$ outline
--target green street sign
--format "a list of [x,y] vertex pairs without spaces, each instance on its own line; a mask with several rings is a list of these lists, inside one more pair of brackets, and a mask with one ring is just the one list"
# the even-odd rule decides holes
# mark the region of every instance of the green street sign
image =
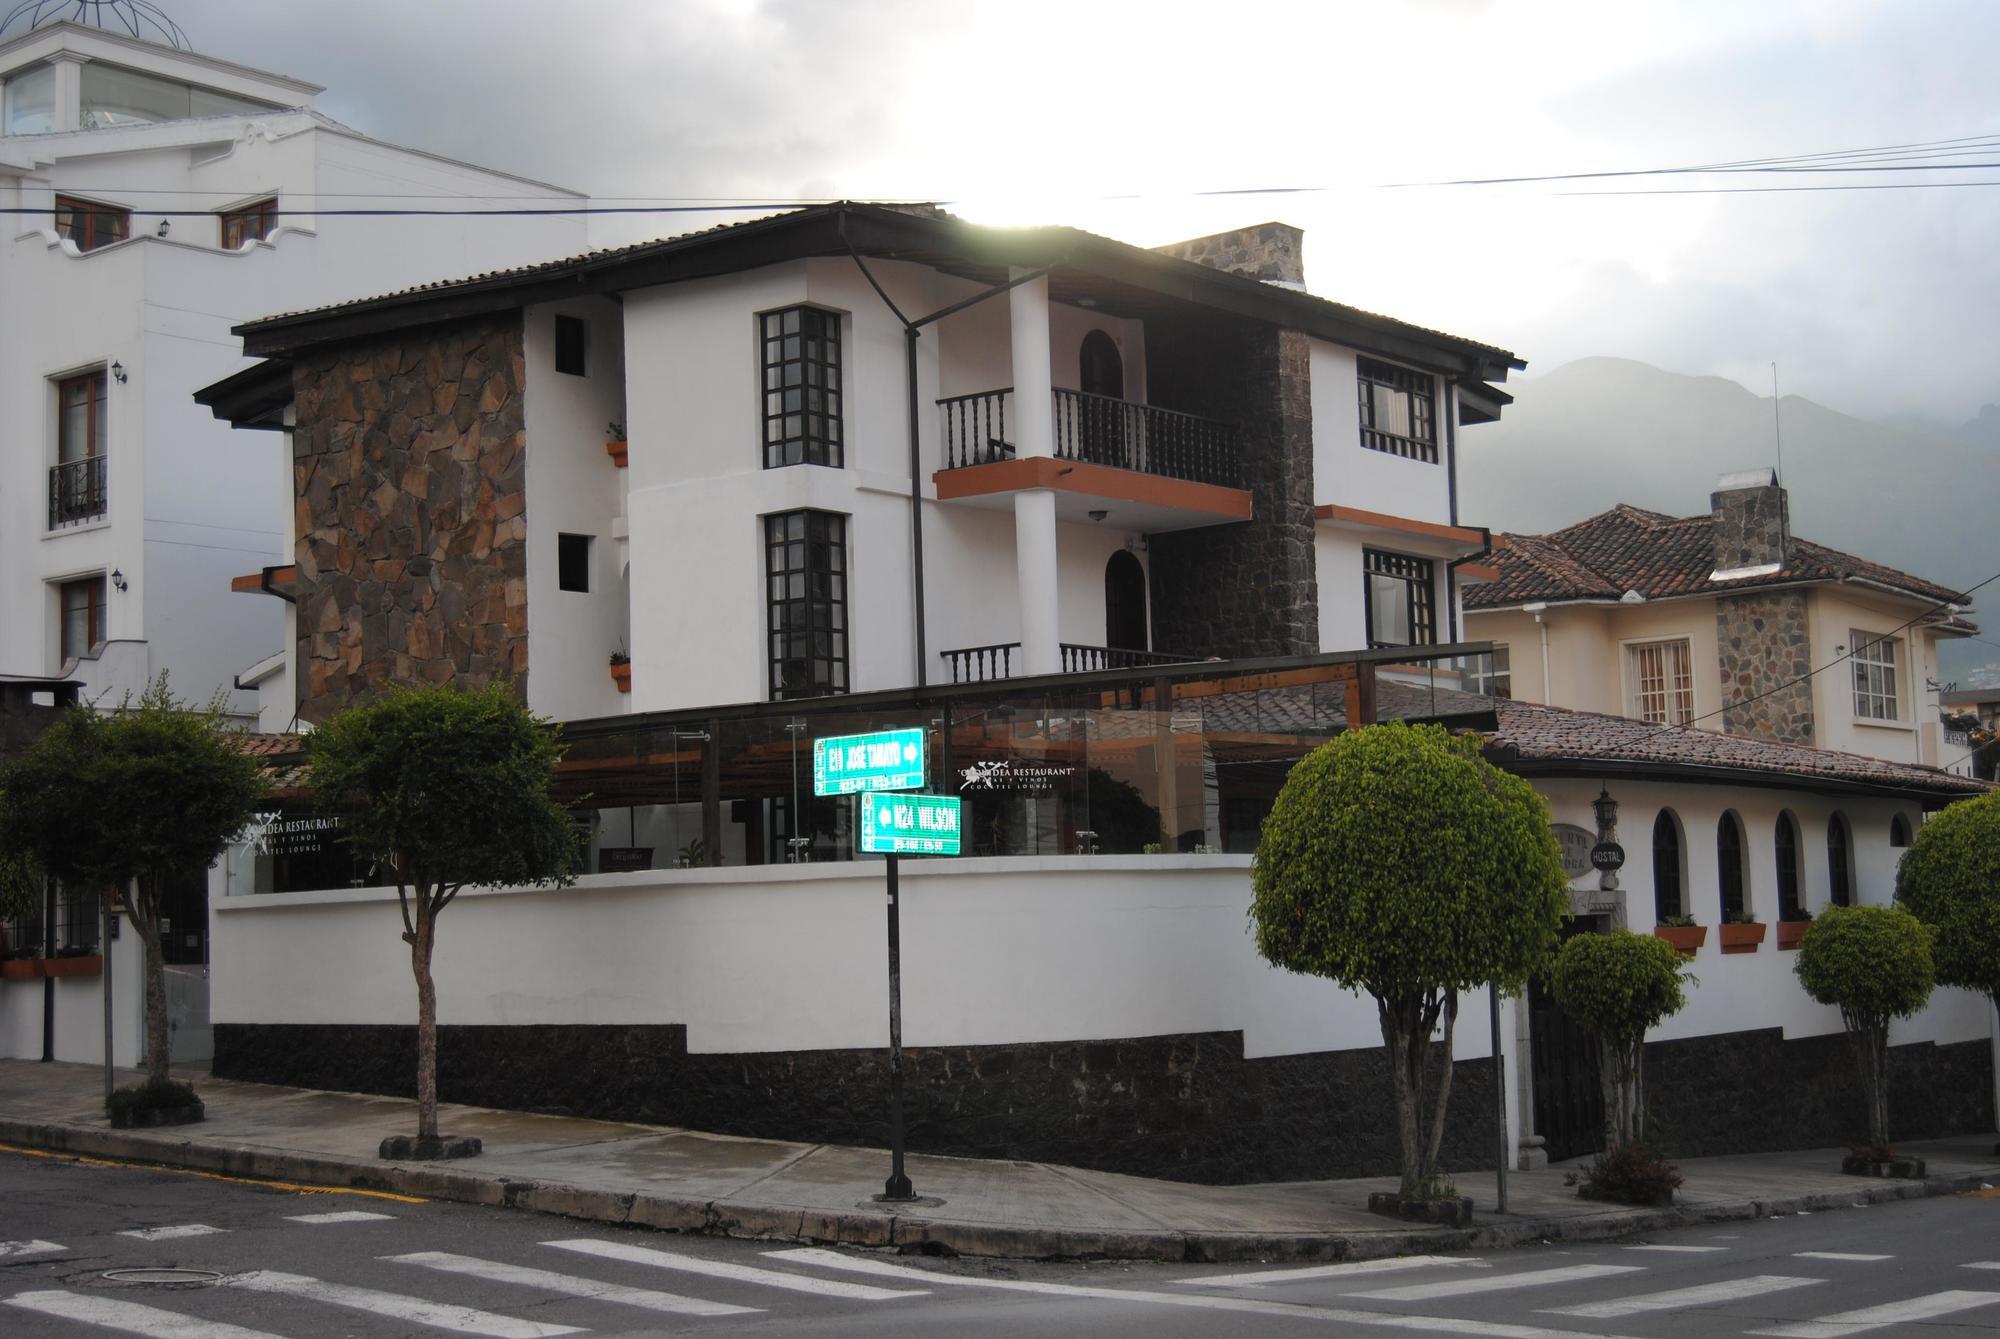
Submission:
[[958,856],[961,850],[961,801],[954,797],[921,794],[865,795],[859,802],[861,816],[859,852],[868,853]]
[[924,730],[917,728],[813,740],[813,792],[815,796],[834,796],[876,791],[904,791],[921,789],[925,783]]

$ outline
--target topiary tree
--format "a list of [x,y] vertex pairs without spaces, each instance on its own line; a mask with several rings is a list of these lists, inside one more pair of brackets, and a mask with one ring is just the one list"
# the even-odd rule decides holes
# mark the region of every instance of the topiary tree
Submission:
[[[1438,726],[1390,724],[1356,728],[1316,750],[1294,767],[1265,823],[1254,864],[1252,918],[1259,952],[1277,967],[1325,977],[1374,998],[1394,1085],[1403,1198],[1435,1198],[1441,1179],[1439,1160],[1452,1074],[1452,1038],[1460,993],[1489,982],[1517,990],[1553,951],[1567,907],[1567,882],[1545,804],[1527,783],[1487,763],[1474,736],[1453,736]],[[1431,1078],[1429,1039],[1442,1020],[1444,1032]]]
[[1685,1006],[1685,986],[1693,980],[1682,957],[1663,939],[1620,929],[1606,934],[1582,934],[1568,940],[1558,954],[1551,970],[1551,988],[1565,1012],[1596,1035],[1600,1049],[1600,1074],[1605,1099],[1607,1144],[1612,1151],[1641,1139],[1644,1127],[1643,1059],[1646,1033]]
[[1897,900],[1935,931],[1932,948],[1938,983],[1983,992],[2000,1008],[2000,795],[1999,791],[1951,804],[1925,821],[1903,856],[1897,875]]
[[1864,906],[1831,906],[1812,923],[1799,949],[1794,971],[1808,994],[1816,1001],[1838,1007],[1847,1030],[1853,1039],[1869,1106],[1869,1139],[1878,1150],[1888,1148],[1887,1071],[1888,1030],[1891,1019],[1908,1016],[1923,1007],[1935,986],[1930,930],[1903,907]]
[[30,861],[71,888],[115,894],[129,887],[128,919],[143,944],[148,1090],[160,1090],[168,1083],[170,1049],[160,922],[167,885],[174,876],[208,869],[242,831],[268,790],[259,762],[236,746],[219,700],[195,709],[174,699],[164,673],[138,698],[107,714],[81,706],[66,709],[46,731],[0,770],[0,848]]
[[436,995],[432,971],[438,916],[466,886],[543,886],[568,884],[579,859],[578,833],[569,816],[548,794],[561,751],[553,732],[515,700],[508,685],[495,683],[473,692],[449,686],[391,690],[382,700],[341,712],[306,738],[311,784],[319,809],[339,822],[344,843],[394,873],[416,988],[418,1011],[416,1095],[418,1107],[417,1157],[447,1153],[438,1131]]

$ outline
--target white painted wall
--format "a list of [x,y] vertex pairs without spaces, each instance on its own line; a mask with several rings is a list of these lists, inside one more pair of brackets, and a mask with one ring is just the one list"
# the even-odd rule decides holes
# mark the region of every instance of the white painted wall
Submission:
[[[54,1058],[62,1062],[101,1064],[104,1056],[101,980],[89,977],[56,978]],[[127,933],[114,943],[112,960],[114,1017],[113,1062],[118,1067],[135,1067],[143,1057],[143,951],[135,934]],[[42,1056],[43,980],[0,980],[0,1058],[38,1059]]]
[[[1320,650],[1331,652],[1368,646],[1365,592],[1364,547],[1429,558],[1433,564],[1432,593],[1436,640],[1442,642],[1448,640],[1446,563],[1462,550],[1413,535],[1368,532],[1320,522],[1315,527],[1315,559],[1319,614]],[[1476,639],[1481,634],[1464,632],[1465,639]],[[1361,453],[1372,456],[1382,454],[1370,451]]]
[[1436,398],[1439,459],[1435,464],[1408,459],[1361,446],[1355,351],[1314,338],[1310,342],[1310,374],[1314,463],[1313,503],[1341,505],[1427,522],[1451,523],[1446,420],[1451,400],[1443,387]]

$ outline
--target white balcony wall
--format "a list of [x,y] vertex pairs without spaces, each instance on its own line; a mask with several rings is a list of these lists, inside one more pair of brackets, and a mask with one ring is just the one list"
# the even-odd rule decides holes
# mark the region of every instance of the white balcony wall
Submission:
[[1421,521],[1452,524],[1445,420],[1451,403],[1448,389],[1440,385],[1437,401],[1438,463],[1432,464],[1361,446],[1355,352],[1321,339],[1310,340],[1310,374],[1313,426],[1314,476],[1313,499],[1315,505],[1340,505]]

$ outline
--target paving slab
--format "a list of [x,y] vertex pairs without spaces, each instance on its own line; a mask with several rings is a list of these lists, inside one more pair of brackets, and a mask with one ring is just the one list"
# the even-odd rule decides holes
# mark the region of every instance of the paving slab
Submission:
[[1366,1212],[1370,1192],[1394,1189],[1393,1178],[1219,1186],[1185,1183],[1032,1162],[911,1155],[906,1163],[919,1197],[913,1204],[878,1203],[890,1156],[883,1150],[731,1136],[658,1126],[444,1104],[439,1122],[448,1133],[481,1137],[485,1155],[446,1163],[398,1163],[375,1156],[382,1137],[414,1130],[414,1104],[404,1099],[245,1084],[187,1071],[207,1105],[205,1122],[169,1130],[113,1131],[103,1117],[101,1068],[0,1059],[0,1144],[311,1185],[369,1189],[562,1214],[582,1220],[790,1241],[928,1249],[1025,1258],[1098,1257],[1217,1261],[1355,1260],[1553,1240],[1599,1239],[1650,1233],[1694,1223],[1846,1207],[2000,1185],[2000,1161],[1992,1134],[1908,1143],[1902,1150],[1928,1160],[1930,1175],[1923,1181],[1883,1181],[1840,1174],[1841,1148],[1684,1159],[1685,1187],[1671,1209],[1623,1208],[1578,1199],[1561,1166],[1509,1174],[1509,1213],[1493,1213],[1493,1173],[1462,1173],[1458,1189],[1476,1200],[1475,1226],[1455,1230],[1400,1224]]

